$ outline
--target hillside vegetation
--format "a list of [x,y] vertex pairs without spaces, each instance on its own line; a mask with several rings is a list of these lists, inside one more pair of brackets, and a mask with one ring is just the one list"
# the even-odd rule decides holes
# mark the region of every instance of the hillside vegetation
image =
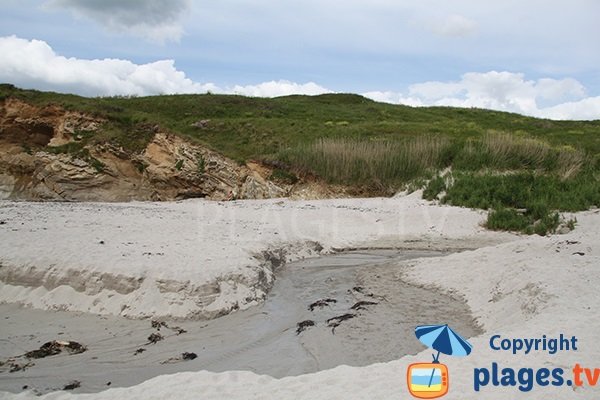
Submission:
[[241,163],[253,159],[275,167],[274,178],[291,182],[308,176],[361,189],[360,193],[375,195],[390,194],[404,187],[425,188],[424,197],[456,205],[492,210],[487,225],[493,229],[507,229],[543,234],[553,231],[560,222],[559,211],[577,211],[600,205],[600,121],[551,121],[496,111],[442,107],[417,108],[379,103],[353,94],[331,94],[316,96],[289,96],[270,99],[225,95],[178,95],[124,98],[120,97],[94,98],[18,89],[10,85],[0,85],[0,99],[11,97],[36,105],[57,104],[69,110],[83,111],[104,119],[108,122],[96,133],[81,138],[81,142],[63,151],[78,151],[87,143],[110,142],[132,151],[143,148],[152,138],[152,131],[143,127],[155,125],[204,145]]

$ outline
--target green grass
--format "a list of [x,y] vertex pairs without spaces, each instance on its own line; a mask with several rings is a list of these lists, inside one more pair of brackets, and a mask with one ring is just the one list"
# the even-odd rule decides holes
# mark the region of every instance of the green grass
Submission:
[[361,185],[375,184],[381,186],[398,186],[411,180],[432,173],[437,169],[443,166],[445,157],[450,145],[449,141],[444,138],[429,136],[403,138],[405,139],[396,141],[382,140],[383,141],[346,138],[323,138],[309,145],[302,146],[280,153],[280,157],[289,164],[299,169],[317,174],[332,183],[349,183]]
[[[554,121],[538,119],[504,112],[446,107],[426,107],[422,108],[378,103],[357,95],[343,94],[331,94],[316,96],[288,96],[271,99],[226,95],[173,95],[125,98],[121,97],[87,98],[71,95],[17,89],[9,85],[0,85],[0,98],[15,97],[37,105],[58,104],[70,110],[78,110],[107,119],[108,123],[99,139],[118,141],[127,148],[139,149],[152,133],[152,126],[158,124],[162,128],[186,136],[238,161],[276,157],[282,151],[312,144],[324,138],[339,138],[374,141],[397,141],[425,135],[448,137],[462,145],[469,139],[478,139],[490,131],[495,131],[542,140],[552,146],[571,146],[592,154],[600,154],[600,121]],[[210,120],[204,128],[194,127],[194,123],[201,120]]]
[[541,139],[514,135],[504,132],[490,131],[478,139],[469,139],[456,156],[453,164],[456,169],[475,171],[492,167],[496,170],[501,171],[521,170],[525,169],[556,173],[565,178],[577,174],[583,167],[585,160],[585,153],[583,149],[565,145],[556,147]]
[[269,178],[271,180],[275,182],[280,182],[280,183],[292,185],[298,182],[299,178],[293,173],[284,169],[278,168],[274,168]]
[[99,160],[92,156],[87,148],[84,148],[83,142],[71,142],[63,145],[58,146],[54,146],[45,148],[45,150],[51,153],[58,154],[66,154],[70,155],[72,159],[80,159],[86,162],[90,165],[99,173],[103,172],[106,166]]
[[444,177],[440,176],[436,176],[430,180],[424,188],[423,193],[423,198],[427,200],[433,200],[437,199],[440,194],[445,191],[447,186]]
[[[428,180],[423,197],[433,199],[444,193],[441,200],[450,204],[491,210],[488,221],[489,229],[506,229],[532,233],[548,233],[555,229],[557,212],[583,210],[600,204],[600,121],[554,121],[495,111],[446,107],[428,107],[418,108],[380,103],[353,94],[331,94],[316,96],[288,96],[271,99],[224,95],[174,95],[170,96],[85,98],[78,96],[18,89],[10,85],[0,85],[0,100],[12,97],[41,106],[56,104],[68,109],[84,112],[106,120],[99,132],[81,134],[79,141],[56,150],[77,155],[89,144],[108,142],[131,153],[140,153],[152,139],[158,128],[184,136],[241,163],[251,160],[264,161],[275,167],[271,180],[290,183],[304,174],[315,175],[327,181],[351,186],[368,186],[371,194],[388,193],[405,185],[413,188]],[[439,170],[452,167],[452,179],[437,177]],[[204,174],[204,159],[198,158],[197,171]],[[27,147],[25,151],[34,152],[39,149]],[[137,166],[142,171],[147,167],[141,164]]]
[[522,172],[513,174],[502,175],[484,174],[457,174],[454,184],[449,187],[443,201],[450,204],[482,209],[489,209],[501,207],[509,207],[517,209],[531,209],[537,203],[543,203],[548,209],[573,212],[587,209],[592,206],[600,207],[600,180],[591,174],[581,174],[576,177],[564,180],[555,176],[541,175],[530,172]]
[[554,233],[560,224],[560,216],[558,212],[547,212],[542,215],[538,219],[530,213],[525,213],[512,209],[500,209],[496,210],[492,210],[489,215],[486,224],[487,228],[493,230],[501,230],[518,231],[529,234],[537,234],[543,236],[549,233]]
[[201,154],[197,154],[196,159],[196,166],[198,175],[203,175],[205,172],[205,162],[204,158]]
[[[425,191],[430,199],[435,198],[440,192],[445,191],[442,202],[459,206],[490,210],[486,225],[489,229],[517,231],[530,234],[535,233],[542,235],[554,232],[560,223],[559,211],[575,212],[588,209],[593,206],[600,207],[600,180],[594,172],[588,170],[566,180],[556,175],[540,174],[532,172],[523,172],[501,175],[486,173],[482,174],[466,173],[457,174],[452,185],[445,185],[441,178],[431,180]],[[571,222],[570,226],[571,230],[575,223]],[[568,226],[570,221],[565,221]]]
[[500,209],[491,211],[488,217],[486,225],[488,229],[495,230],[526,231],[532,222],[528,217],[514,209],[506,208],[502,208]]

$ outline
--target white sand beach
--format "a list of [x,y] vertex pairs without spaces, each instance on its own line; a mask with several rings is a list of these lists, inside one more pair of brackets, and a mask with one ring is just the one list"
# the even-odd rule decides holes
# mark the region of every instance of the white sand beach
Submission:
[[[474,369],[498,363],[500,367],[563,368],[568,372],[577,363],[590,368],[599,367],[600,347],[597,339],[600,323],[596,315],[600,299],[595,283],[599,281],[600,249],[600,211],[594,210],[576,214],[577,228],[567,235],[525,236],[487,231],[482,225],[486,213],[425,202],[418,193],[390,198],[305,201],[280,200],[217,202],[195,200],[173,203],[129,203],[125,204],[1,202],[0,207],[0,301],[45,310],[57,310],[136,318],[166,318],[200,322],[235,311],[256,308],[267,298],[279,264],[346,249],[404,249],[463,250],[443,257],[413,259],[360,269],[357,280],[375,293],[388,292],[394,281],[464,300],[481,331],[470,339],[474,353],[462,359],[443,355],[440,360],[447,365],[451,373],[449,399],[487,398],[504,399],[523,395],[516,387],[484,386],[478,394],[473,391]],[[360,367],[341,366],[310,374],[276,378],[247,371],[209,372],[203,370],[156,377],[130,387],[118,387],[91,394],[60,391],[42,396],[46,399],[74,398],[285,399],[385,399],[410,398],[406,388],[406,369],[412,362],[430,362],[432,351],[422,346],[422,351],[392,361]],[[579,350],[558,352],[534,351],[526,355],[490,349],[491,335],[512,338],[556,337],[560,334],[578,337]],[[587,387],[533,387],[526,398],[595,399],[600,391]],[[16,394],[1,392],[0,397],[18,399],[36,396],[32,390]],[[414,336],[388,338],[392,341],[419,343]]]

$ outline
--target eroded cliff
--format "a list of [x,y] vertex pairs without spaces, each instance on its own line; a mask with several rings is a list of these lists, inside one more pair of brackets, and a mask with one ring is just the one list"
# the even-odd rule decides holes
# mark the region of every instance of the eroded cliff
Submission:
[[203,146],[166,131],[157,125],[141,124],[135,127],[136,131],[142,130],[148,139],[143,148],[133,151],[108,140],[102,140],[102,132],[108,122],[102,117],[64,109],[56,105],[36,106],[17,99],[7,98],[0,105],[0,198],[35,200],[86,201],[172,200],[195,197],[221,200],[234,198],[255,199],[289,196],[294,189],[294,185],[270,180],[272,169],[253,162],[241,165]]

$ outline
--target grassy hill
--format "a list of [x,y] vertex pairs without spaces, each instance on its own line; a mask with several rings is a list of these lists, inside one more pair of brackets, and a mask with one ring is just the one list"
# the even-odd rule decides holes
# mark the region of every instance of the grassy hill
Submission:
[[[489,226],[493,228],[506,228],[543,233],[555,227],[555,210],[574,211],[600,205],[600,121],[551,121],[496,111],[442,107],[417,108],[379,103],[353,94],[331,94],[316,96],[289,96],[270,99],[225,95],[179,95],[140,97],[83,98],[78,96],[18,89],[10,85],[0,85],[0,99],[14,97],[36,105],[57,104],[67,109],[83,111],[103,117],[109,121],[96,135],[84,139],[88,143],[111,141],[133,151],[142,149],[152,136],[144,127],[153,124],[203,144],[241,163],[250,160],[265,161],[277,166],[279,176],[294,179],[296,175],[311,174],[330,182],[369,188],[372,194],[389,193],[406,184],[426,187],[425,197],[438,197],[451,204],[497,210],[489,218],[501,218]],[[448,167],[452,167],[452,174],[439,178],[438,172]]]

